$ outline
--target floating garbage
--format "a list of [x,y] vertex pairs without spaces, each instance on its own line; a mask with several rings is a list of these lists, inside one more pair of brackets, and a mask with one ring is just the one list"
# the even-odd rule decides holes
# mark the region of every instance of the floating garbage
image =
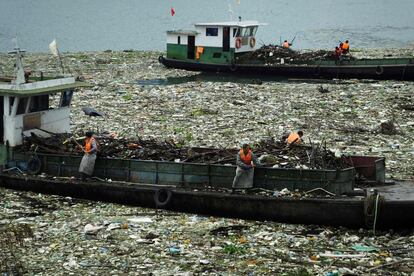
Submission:
[[[372,231],[316,226],[293,225],[270,222],[260,222],[212,217],[195,218],[191,215],[141,208],[46,195],[0,189],[0,273],[10,275],[45,275],[74,274],[119,275],[152,273],[156,275],[216,274],[223,275],[321,275],[337,271],[339,275],[411,275],[414,270],[413,256],[414,236],[412,230],[380,232],[373,236]],[[165,68],[156,60],[161,53],[151,52],[110,52],[62,53],[63,63],[77,75],[92,84],[92,88],[78,91],[73,98],[71,120],[73,132],[80,137],[89,129],[110,135],[118,139],[173,141],[181,147],[193,147],[238,148],[243,140],[255,144],[267,136],[279,140],[286,132],[298,129],[304,130],[304,145],[318,144],[338,154],[378,155],[386,157],[387,177],[412,180],[414,168],[413,140],[414,132],[414,82],[361,80],[285,79],[273,81],[263,80],[261,85],[245,82],[216,82],[197,79],[168,85],[145,85],[136,81],[194,76],[199,73]],[[46,54],[27,53],[24,65],[32,70],[34,76],[40,76],[40,72],[51,72],[59,69],[55,59]],[[382,58],[388,56],[412,56],[413,47],[405,49],[356,50],[351,53],[357,58]],[[0,73],[10,75],[14,72],[14,57],[0,53]],[[20,237],[17,244],[10,228],[28,225],[33,234]],[[398,132],[391,135],[381,133],[380,124],[391,120]],[[92,118],[85,115],[81,108],[91,106],[107,116]],[[118,152],[149,154],[139,151],[139,146],[125,143]],[[111,223],[126,223],[128,227],[105,231]],[[97,233],[85,238],[84,228],[89,223]],[[137,218],[150,218],[152,222],[132,222],[127,220]],[[179,246],[171,251],[182,250],[177,254],[168,251],[174,244]],[[234,160],[234,156],[224,162],[228,164]],[[287,57],[284,62],[292,62]]]

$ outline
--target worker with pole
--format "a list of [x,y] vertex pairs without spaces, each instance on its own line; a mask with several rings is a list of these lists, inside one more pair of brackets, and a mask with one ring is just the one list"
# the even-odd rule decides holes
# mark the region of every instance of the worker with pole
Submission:
[[84,155],[81,161],[79,168],[79,173],[80,171],[82,181],[86,180],[87,177],[91,177],[93,174],[98,148],[96,140],[93,136],[93,132],[91,131],[87,131],[85,135],[85,146],[81,147],[84,153]]
[[237,168],[236,169],[236,174],[233,181],[232,188],[232,193],[234,193],[236,189],[240,189],[244,190],[253,188],[254,169],[258,163],[256,158],[251,149],[249,144],[245,143],[242,147],[237,154],[236,161]]

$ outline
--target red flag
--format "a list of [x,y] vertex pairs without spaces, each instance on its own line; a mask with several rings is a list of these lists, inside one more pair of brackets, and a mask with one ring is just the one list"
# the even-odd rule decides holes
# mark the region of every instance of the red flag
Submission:
[[171,8],[171,16],[174,16],[175,12],[174,8],[172,6]]

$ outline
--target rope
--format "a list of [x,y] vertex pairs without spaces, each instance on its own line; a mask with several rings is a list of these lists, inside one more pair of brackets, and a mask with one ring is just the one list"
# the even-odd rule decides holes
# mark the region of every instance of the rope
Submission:
[[378,213],[378,206],[379,198],[379,194],[377,194],[376,198],[375,209],[374,216],[373,231],[374,236],[375,236],[376,226],[377,217]]
[[305,194],[307,194],[311,193],[315,191],[322,191],[332,196],[335,196],[335,194],[328,191],[322,188],[316,188],[312,189],[308,191],[305,192]]

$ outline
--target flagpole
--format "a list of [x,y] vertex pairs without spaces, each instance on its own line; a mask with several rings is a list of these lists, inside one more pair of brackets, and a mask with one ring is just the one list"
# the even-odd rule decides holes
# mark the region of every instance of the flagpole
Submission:
[[169,1],[170,5],[170,10],[172,25],[172,29],[175,30],[175,19],[174,21],[175,10],[173,6],[172,0]]

